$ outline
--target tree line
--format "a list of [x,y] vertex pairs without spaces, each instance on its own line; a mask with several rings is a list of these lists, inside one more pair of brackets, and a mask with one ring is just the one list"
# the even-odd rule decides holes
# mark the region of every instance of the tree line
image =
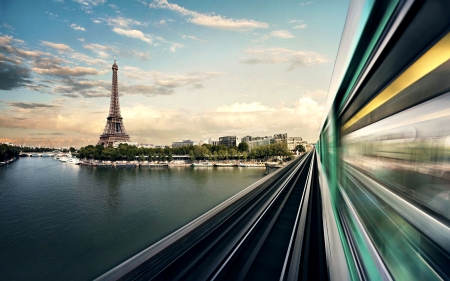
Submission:
[[84,159],[107,160],[111,161],[124,160],[131,161],[136,159],[142,161],[146,160],[151,161],[173,161],[173,155],[188,155],[191,161],[200,160],[237,160],[241,159],[245,160],[250,159],[267,160],[271,157],[277,156],[284,157],[292,157],[292,152],[290,152],[285,144],[278,143],[274,144],[258,146],[249,151],[247,143],[242,143],[237,147],[227,147],[223,145],[211,145],[207,144],[191,146],[187,146],[172,148],[168,147],[162,148],[140,148],[126,144],[121,144],[116,148],[90,145],[81,148],[78,152],[80,158]]
[[1,144],[0,147],[0,161],[3,162],[12,158],[17,157],[19,156],[20,152],[20,148],[18,147],[13,146],[5,144]]
[[39,153],[52,152],[56,150],[66,153],[70,151],[71,152],[73,153],[77,151],[76,150],[74,147],[70,147],[69,149],[60,149],[44,147],[19,147],[17,148],[23,152],[32,152]]

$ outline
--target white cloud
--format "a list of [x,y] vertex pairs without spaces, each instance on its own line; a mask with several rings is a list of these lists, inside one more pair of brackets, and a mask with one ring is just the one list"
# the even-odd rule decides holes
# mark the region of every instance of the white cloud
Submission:
[[101,21],[96,19],[94,19],[93,22],[99,24],[97,23],[101,23]]
[[[192,139],[198,139],[210,137],[216,138],[223,134],[252,135],[269,135],[286,132],[291,136],[300,136],[309,141],[314,141],[321,121],[323,106],[310,98],[304,97],[292,105],[269,106],[259,102],[239,103],[225,105],[196,113],[184,108],[171,109],[145,105],[125,103],[121,104],[121,112],[124,119],[124,124],[133,141],[153,143],[169,144],[173,141],[181,139],[183,135],[190,135]],[[49,103],[48,107],[30,108],[12,108],[0,114],[0,126],[8,130],[19,128],[56,131],[65,136],[58,140],[67,144],[75,138],[75,145],[86,145],[94,143],[103,130],[109,106],[107,98],[101,100],[103,105],[98,109],[99,100],[80,99],[78,105],[71,105],[72,110],[68,110],[57,102]],[[81,109],[84,114],[79,114]],[[62,104],[68,103],[64,100]]]
[[56,14],[54,14],[50,12],[46,12],[46,14],[48,14],[51,19],[55,19],[59,16]]
[[305,29],[309,26],[306,24],[300,24],[302,25],[293,26],[294,29]]
[[120,17],[111,17],[113,18],[108,18],[106,21],[108,25],[116,27],[119,27],[128,28],[135,25],[137,26],[146,25],[146,24],[130,18]]
[[54,43],[46,41],[42,41],[41,39],[41,45],[50,47],[60,51],[69,51],[72,49],[67,45],[58,43]]
[[131,57],[136,58],[140,60],[149,60],[150,58],[150,52],[139,52],[134,50],[126,49],[117,49],[113,47],[97,44],[87,44],[83,45],[84,48],[92,51],[97,54],[100,58],[102,58],[107,59],[105,58],[111,59],[114,54],[125,57]]
[[31,51],[20,49],[14,46],[13,43],[22,44],[25,42],[19,39],[16,39],[11,36],[6,35],[4,36],[0,36],[0,51],[6,55],[10,55],[17,56],[21,58],[35,58],[45,54],[47,54],[39,51]]
[[189,17],[188,21],[195,24],[212,28],[229,30],[240,31],[250,30],[260,28],[268,28],[269,26],[267,23],[244,19],[229,19],[219,15],[209,14],[204,14],[194,11],[189,10],[176,4],[169,3],[167,0],[154,0],[151,4],[147,5],[151,8],[167,9],[178,13],[183,16]]
[[60,76],[76,76],[97,75],[101,75],[106,73],[110,70],[100,71],[99,71],[93,68],[87,67],[72,67],[74,68],[66,67],[57,67],[53,68],[32,68],[33,71],[39,74],[45,75]]
[[240,20],[229,19],[219,16],[215,16],[199,14],[191,19],[190,18],[190,22],[199,25],[220,29],[233,30],[243,31],[244,30],[249,30],[257,28],[267,28],[270,26],[266,23],[259,22],[252,20],[248,20],[244,19]]
[[[178,138],[184,134],[194,135],[194,139],[199,139],[203,137],[213,137],[227,133],[240,135],[255,134],[273,134],[283,132],[287,132],[291,135],[301,136],[311,140],[317,135],[322,115],[323,107],[311,98],[305,97],[299,99],[295,104],[290,106],[282,105],[274,107],[264,105],[259,102],[243,103],[236,103],[229,105],[223,105],[218,108],[197,113],[193,113],[188,110],[181,109],[167,109],[141,105],[136,105],[128,107],[122,107],[122,114],[128,134],[139,134],[139,136],[149,138],[153,141],[166,142],[170,143],[173,137]],[[202,131],[202,135],[195,135],[197,133]],[[160,138],[155,140],[155,135]],[[246,124],[245,128],[241,124]]]
[[97,6],[101,4],[103,4],[107,1],[105,0],[73,0],[83,5],[90,6],[88,5]]
[[175,52],[177,48],[182,48],[186,47],[182,44],[176,43],[172,43],[171,47],[170,48],[171,51],[174,52]]
[[81,42],[84,42],[86,40],[83,38],[78,38],[77,40]]
[[149,35],[142,32],[138,30],[135,30],[123,29],[115,27],[114,29],[113,27],[113,31],[118,34],[138,39],[148,43],[151,44],[153,43],[152,37]]
[[245,113],[258,112],[265,112],[272,111],[276,110],[274,108],[270,108],[261,104],[260,102],[253,102],[251,103],[235,103],[231,105],[223,105],[217,108],[215,112],[221,112],[238,113],[242,113],[247,112]]
[[10,62],[18,65],[23,63],[22,62],[20,59],[16,59],[14,58],[8,57],[0,53],[0,62]]
[[294,38],[294,37],[290,32],[283,30],[277,30],[272,32],[269,34],[273,37],[282,38]]
[[130,94],[143,94],[148,96],[163,95],[169,95],[174,93],[176,88],[187,86],[191,86],[194,88],[202,88],[204,82],[217,76],[223,73],[215,72],[201,72],[189,73],[184,75],[180,74],[168,74],[154,71],[148,72],[135,67],[125,66],[124,68],[125,76],[130,79],[140,81],[141,85],[134,82],[128,86],[124,87],[124,86],[121,87],[122,91],[129,91]]
[[133,50],[131,51],[121,51],[120,54],[124,56],[133,57],[134,57],[140,60],[149,60],[150,58],[150,52],[140,52]]
[[304,6],[309,5],[316,2],[317,1],[310,1],[308,2],[300,2],[300,5]]
[[241,62],[245,64],[273,64],[286,63],[289,65],[287,70],[293,70],[300,67],[305,67],[323,63],[329,62],[329,59],[325,55],[314,52],[297,51],[284,48],[269,48],[267,49],[253,49],[246,52],[250,57],[243,58]]
[[316,101],[321,103],[325,103],[326,101],[327,95],[327,91],[321,90],[317,90],[313,91],[307,91],[307,93],[303,95],[303,97],[307,97],[312,99]]
[[88,14],[93,14],[93,8],[100,5],[104,4],[107,1],[105,0],[72,0],[78,2],[80,5],[81,3],[81,10],[82,10]]
[[118,52],[118,51],[112,47],[98,44],[84,44],[83,47],[97,53],[98,56],[102,58],[111,58],[113,53],[114,54]]
[[304,20],[291,20],[287,23],[293,24],[294,23],[299,23],[303,21]]
[[71,57],[79,62],[81,62],[85,63],[89,65],[107,65],[107,63],[105,60],[101,59],[95,59],[88,56],[84,54],[80,53],[73,53],[71,56]]
[[182,38],[185,39],[189,39],[201,42],[207,42],[206,40],[199,38],[195,36],[182,35]]
[[82,27],[75,24],[72,24],[69,26],[75,30],[87,31],[85,29],[85,28]]
[[97,44],[86,44],[82,46],[85,48],[93,51],[97,50],[108,51],[115,51],[114,47],[108,46]]

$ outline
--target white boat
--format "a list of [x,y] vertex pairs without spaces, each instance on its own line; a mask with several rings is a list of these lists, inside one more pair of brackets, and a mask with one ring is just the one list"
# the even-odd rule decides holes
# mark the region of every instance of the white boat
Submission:
[[62,162],[67,162],[68,158],[65,156],[63,156],[58,159],[58,160]]
[[232,167],[236,166],[236,164],[232,163],[215,163],[214,166],[221,167]]
[[261,164],[255,163],[240,163],[239,166],[242,167],[265,167],[265,166],[262,162]]
[[213,167],[213,164],[209,162],[202,162],[200,163],[193,163],[192,166],[195,167]]
[[74,157],[69,157],[68,159],[67,157],[66,163],[70,164],[74,164],[76,165],[80,164],[80,160],[78,158]]

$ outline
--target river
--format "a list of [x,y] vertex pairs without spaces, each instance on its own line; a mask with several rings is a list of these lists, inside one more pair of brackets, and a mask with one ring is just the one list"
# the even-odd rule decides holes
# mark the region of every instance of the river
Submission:
[[62,163],[52,158],[22,158],[11,164],[0,167],[0,280],[90,280],[144,249],[189,222],[263,177],[264,168],[197,168],[187,167],[165,168],[96,168],[79,166]]

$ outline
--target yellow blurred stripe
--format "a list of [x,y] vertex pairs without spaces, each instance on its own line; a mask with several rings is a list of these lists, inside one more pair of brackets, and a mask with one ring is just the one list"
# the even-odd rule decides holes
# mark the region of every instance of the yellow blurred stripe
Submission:
[[341,131],[345,130],[370,113],[397,95],[406,88],[438,67],[450,59],[450,33],[449,33],[439,41],[406,70],[395,80],[377,96],[341,127]]

